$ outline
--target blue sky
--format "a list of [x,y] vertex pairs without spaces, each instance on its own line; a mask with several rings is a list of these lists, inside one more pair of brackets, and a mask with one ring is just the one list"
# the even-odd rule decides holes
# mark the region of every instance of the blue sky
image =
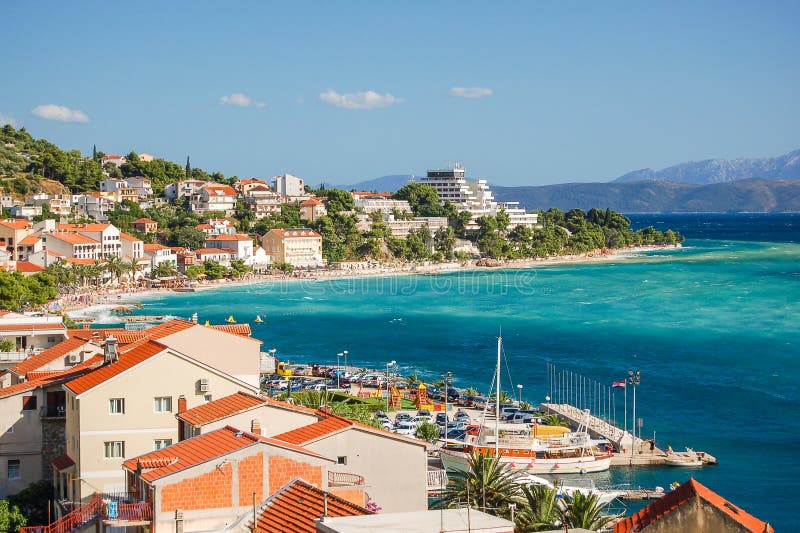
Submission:
[[395,173],[417,173],[460,160],[470,175],[506,185],[533,185],[574,181],[604,181],[635,169],[716,157],[765,157],[800,148],[800,2],[573,2],[27,2],[5,2],[0,20],[5,45],[0,56],[0,117],[64,147],[90,152],[93,144],[109,153],[146,152],[182,163],[189,154],[194,165],[243,177],[295,173],[311,183],[349,183]]

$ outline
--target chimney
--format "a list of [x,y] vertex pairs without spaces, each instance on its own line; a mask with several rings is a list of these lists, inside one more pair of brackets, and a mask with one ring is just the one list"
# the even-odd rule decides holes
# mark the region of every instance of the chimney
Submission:
[[[177,403],[178,414],[185,412],[187,408],[187,401],[184,395],[179,395]],[[183,420],[179,418],[178,421],[178,434],[179,440],[184,440],[186,437],[186,424]]]
[[260,421],[254,418],[251,422],[251,428],[250,432],[257,435],[261,435],[262,434]]
[[198,325],[198,314],[199,313],[195,312],[191,315],[191,322],[196,325],[197,323]]
[[104,363],[110,363],[119,360],[117,349],[117,340],[114,336],[110,336],[105,340],[104,347]]

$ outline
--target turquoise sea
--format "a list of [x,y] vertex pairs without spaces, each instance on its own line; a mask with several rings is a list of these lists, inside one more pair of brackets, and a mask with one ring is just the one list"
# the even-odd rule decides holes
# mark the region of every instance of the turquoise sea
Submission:
[[[264,316],[264,324],[251,323],[254,335],[264,341],[263,349],[276,348],[281,361],[335,363],[337,351],[349,350],[348,363],[379,368],[396,359],[403,374],[415,372],[436,380],[442,372],[452,371],[456,386],[473,386],[486,392],[493,372],[496,337],[501,326],[509,372],[503,374],[505,385],[516,394],[521,383],[524,400],[541,403],[548,393],[547,362],[608,384],[623,379],[630,368],[642,371],[637,394],[637,417],[643,418],[643,437],[655,435],[659,447],[704,449],[718,458],[719,466],[696,469],[653,468],[619,469],[598,476],[599,482],[663,487],[691,476],[781,531],[800,531],[794,496],[800,475],[800,240],[800,215],[653,215],[632,217],[634,225],[678,229],[688,237],[684,248],[647,253],[612,263],[575,264],[526,269],[463,272],[441,275],[276,283],[190,294],[169,294],[150,299],[139,313],[187,316],[197,311],[201,321],[220,322],[232,314],[241,322]],[[615,394],[617,422],[622,425],[622,394]]]

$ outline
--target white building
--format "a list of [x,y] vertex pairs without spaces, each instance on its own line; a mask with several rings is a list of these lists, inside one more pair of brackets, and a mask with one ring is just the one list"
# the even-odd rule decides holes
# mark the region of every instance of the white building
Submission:
[[387,213],[391,213],[394,211],[402,213],[411,212],[411,206],[406,200],[397,200],[380,196],[366,196],[354,194],[354,207],[366,213],[380,212]]
[[382,217],[384,223],[393,236],[397,238],[405,238],[413,231],[417,231],[423,227],[427,227],[433,237],[440,228],[447,227],[448,223],[447,217],[417,217],[407,220],[397,219],[391,214],[384,214]]
[[165,186],[164,193],[165,198],[172,200],[177,200],[194,195],[199,189],[207,183],[200,180],[183,180],[178,182],[168,184]]
[[220,249],[229,251],[234,253],[234,259],[246,260],[253,256],[253,242],[251,238],[246,235],[240,234],[226,235],[218,235],[209,237],[206,241],[206,249]]
[[73,196],[72,200],[76,210],[77,215],[89,217],[101,222],[108,221],[107,213],[113,210],[116,200],[115,193],[108,193],[92,192],[87,194]]
[[301,228],[299,229],[272,229],[262,237],[262,246],[267,254],[271,257],[273,263],[280,263],[289,264],[295,267],[317,267],[325,265],[322,255],[322,236],[310,229]]
[[235,225],[226,219],[210,219],[195,226],[195,229],[202,231],[208,236],[219,235],[231,235],[236,234],[237,231]]
[[226,213],[226,215],[232,215],[235,209],[237,196],[236,191],[230,186],[213,183],[209,183],[200,188],[190,199],[190,209],[195,212],[199,213],[203,213],[207,211],[221,211]]
[[273,190],[283,197],[295,197],[306,196],[303,179],[302,179],[290,174],[286,174],[282,175],[276,176],[271,180]]
[[457,163],[453,168],[432,170],[428,171],[426,176],[420,179],[421,183],[432,186],[437,192],[442,203],[449,201],[453,203],[458,211],[468,211],[472,213],[472,219],[467,226],[468,230],[478,230],[477,219],[482,216],[495,216],[504,209],[512,220],[511,227],[522,225],[535,227],[538,221],[538,215],[534,213],[527,214],[524,209],[520,208],[517,202],[508,202],[504,204],[498,204],[495,200],[486,180],[470,180],[465,178],[465,169]]
[[174,250],[168,247],[158,244],[144,244],[143,247],[144,253],[144,257],[150,260],[150,267],[151,271],[157,268],[158,265],[165,262],[170,263],[177,268],[177,256]]

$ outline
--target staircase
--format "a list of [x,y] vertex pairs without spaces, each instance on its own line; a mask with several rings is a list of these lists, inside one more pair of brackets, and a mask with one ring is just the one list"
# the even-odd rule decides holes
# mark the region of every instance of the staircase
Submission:
[[152,521],[152,507],[149,502],[119,503],[112,505],[107,505],[102,494],[96,492],[90,499],[59,519],[46,526],[28,526],[20,528],[19,533],[71,533],[82,529],[96,520],[101,520],[109,522],[116,526],[137,525],[143,525]]

